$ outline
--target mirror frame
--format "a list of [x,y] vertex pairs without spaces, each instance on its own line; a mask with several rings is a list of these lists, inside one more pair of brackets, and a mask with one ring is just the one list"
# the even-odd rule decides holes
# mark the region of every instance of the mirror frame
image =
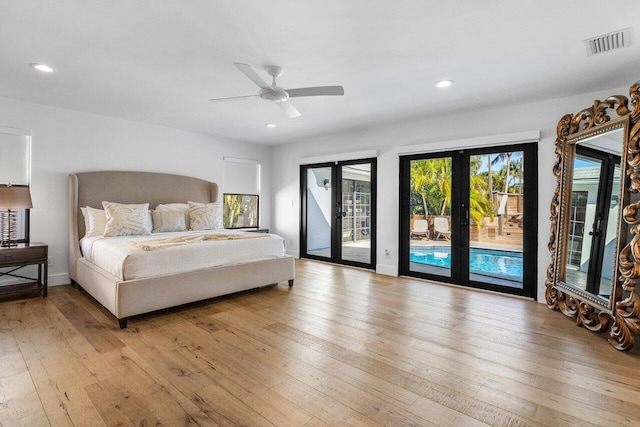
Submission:
[[[640,275],[640,200],[629,202],[631,193],[640,193],[640,81],[632,85],[629,92],[633,110],[628,109],[629,99],[621,95],[615,95],[607,98],[603,101],[595,100],[593,106],[582,110],[575,115],[565,114],[558,123],[555,150],[556,158],[553,169],[557,184],[550,207],[551,233],[548,246],[552,256],[547,272],[545,299],[549,308],[560,311],[579,325],[596,332],[609,331],[609,342],[618,350],[630,350],[634,345],[634,334],[640,334],[640,299],[634,287]],[[621,169],[627,173],[622,177],[618,223],[618,234],[628,238],[616,240],[617,255],[609,300],[591,294],[564,281],[569,220],[568,216],[576,143],[620,128],[624,129],[621,158]]]

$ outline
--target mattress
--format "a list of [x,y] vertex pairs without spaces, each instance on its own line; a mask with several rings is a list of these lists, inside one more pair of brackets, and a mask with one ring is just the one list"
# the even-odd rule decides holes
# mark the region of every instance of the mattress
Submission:
[[284,241],[282,237],[271,234],[266,237],[260,237],[237,240],[207,240],[180,246],[175,246],[147,251],[135,247],[129,242],[172,238],[185,235],[238,234],[237,230],[197,231],[165,233],[155,233],[151,235],[137,236],[105,237],[99,236],[80,239],[82,255],[88,261],[122,280],[130,280],[177,274],[208,268],[237,264],[266,259],[285,257]]

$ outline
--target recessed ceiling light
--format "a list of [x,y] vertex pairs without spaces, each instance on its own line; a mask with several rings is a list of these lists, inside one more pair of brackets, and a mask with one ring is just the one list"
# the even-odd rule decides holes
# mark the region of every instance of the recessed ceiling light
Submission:
[[445,88],[449,87],[453,85],[453,81],[451,80],[441,80],[436,83],[435,86],[439,88]]
[[36,63],[33,63],[29,64],[31,67],[42,72],[51,73],[55,71],[56,70],[52,67],[45,64]]
[[276,126],[276,124],[272,123],[266,123],[265,126],[269,128],[275,128]]

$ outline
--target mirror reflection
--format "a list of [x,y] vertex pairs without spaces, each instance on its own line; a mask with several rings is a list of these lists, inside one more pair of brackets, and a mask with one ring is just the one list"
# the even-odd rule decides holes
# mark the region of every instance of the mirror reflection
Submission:
[[570,204],[565,272],[565,283],[607,300],[611,298],[612,286],[616,278],[617,234],[620,209],[621,155],[623,138],[622,129],[620,129],[586,140],[580,141],[576,144],[573,165],[573,173],[569,195]]

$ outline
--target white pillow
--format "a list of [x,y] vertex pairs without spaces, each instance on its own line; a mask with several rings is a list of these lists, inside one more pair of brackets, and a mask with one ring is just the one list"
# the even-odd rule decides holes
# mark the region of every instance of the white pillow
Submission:
[[218,229],[222,228],[222,218],[221,205],[219,202],[207,203],[199,203],[188,201],[190,221],[190,230],[197,230]]
[[156,209],[152,211],[153,221],[153,228],[152,232],[156,233],[159,232],[171,232],[186,231],[186,218],[183,212],[177,211],[168,211]]
[[104,201],[102,202],[107,220],[104,232],[104,237],[135,235],[145,235],[151,233],[151,224],[148,203],[142,204],[123,204]]
[[172,203],[168,204],[161,204],[156,207],[154,211],[173,212],[181,212],[185,217],[185,230],[188,230],[190,228],[189,207],[188,203]]
[[85,237],[103,236],[105,229],[107,220],[104,210],[96,209],[88,206],[86,207],[82,207],[81,210],[84,217],[85,223]]

